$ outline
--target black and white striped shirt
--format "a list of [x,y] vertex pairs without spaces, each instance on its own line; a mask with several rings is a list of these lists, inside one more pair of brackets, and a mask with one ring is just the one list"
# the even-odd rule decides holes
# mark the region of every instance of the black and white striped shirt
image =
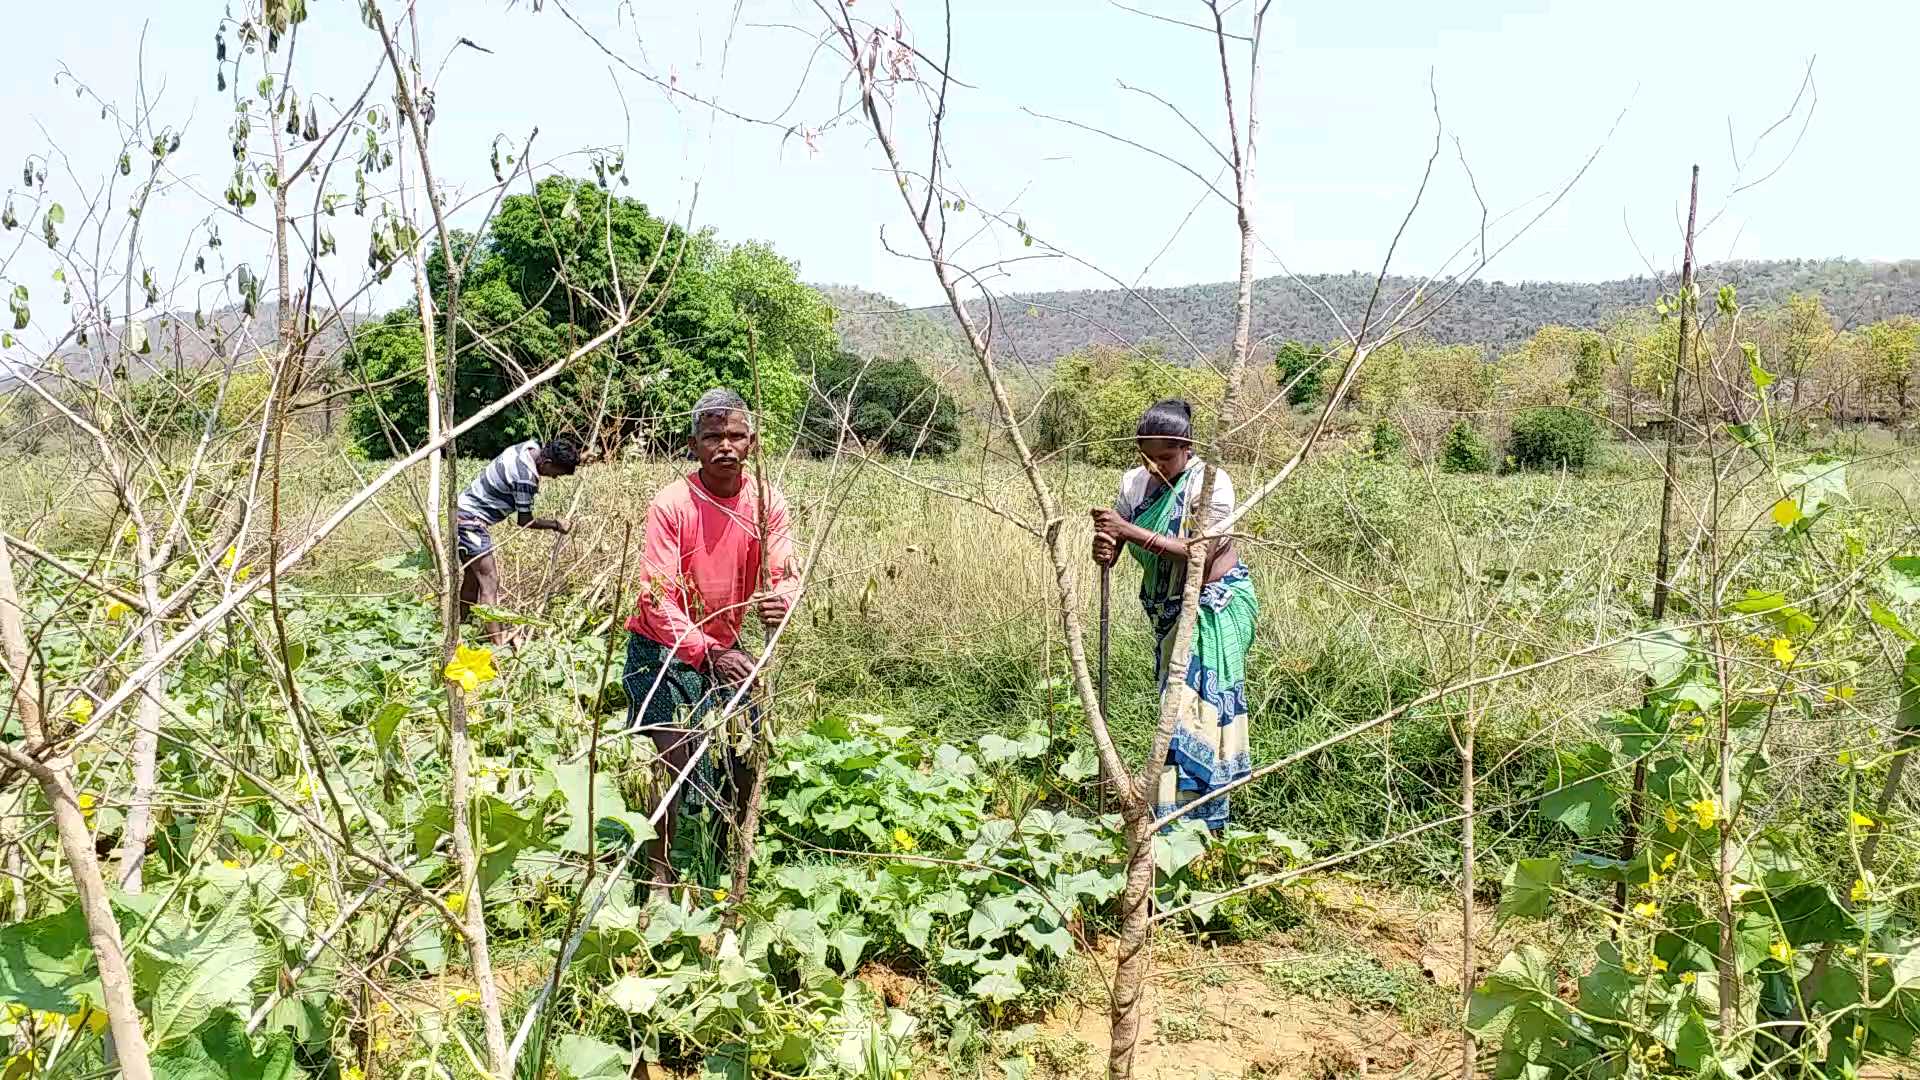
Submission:
[[531,514],[539,487],[540,477],[534,462],[539,441],[529,441],[509,448],[493,460],[458,498],[457,507],[460,514],[479,518],[490,526],[513,514]]

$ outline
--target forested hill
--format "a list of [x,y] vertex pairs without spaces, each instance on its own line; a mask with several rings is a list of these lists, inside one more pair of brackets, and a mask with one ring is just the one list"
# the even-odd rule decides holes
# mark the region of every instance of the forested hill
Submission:
[[[1137,296],[1121,290],[1089,290],[1012,295],[1001,299],[1001,347],[1029,362],[1048,362],[1093,342],[1177,340],[1168,322],[1206,351],[1223,349],[1232,341],[1234,285],[1223,283],[1139,290]],[[1508,344],[1523,340],[1543,325],[1597,326],[1622,309],[1651,305],[1659,288],[1652,279],[1644,277],[1596,283],[1479,281],[1466,287],[1424,325],[1426,335],[1442,343]],[[1834,259],[1733,262],[1707,266],[1699,274],[1709,297],[1721,284],[1734,283],[1744,305],[1766,305],[1796,293],[1818,293],[1842,329],[1901,314],[1920,314],[1920,259],[1887,264]],[[1341,336],[1339,326],[1313,291],[1351,320],[1365,310],[1373,284],[1370,274],[1264,278],[1255,285],[1255,339],[1325,341]],[[829,287],[824,290],[841,314],[837,327],[847,348],[866,355],[952,355],[951,316],[944,307],[911,310],[864,290]],[[1393,277],[1382,296],[1408,297],[1418,282]]]

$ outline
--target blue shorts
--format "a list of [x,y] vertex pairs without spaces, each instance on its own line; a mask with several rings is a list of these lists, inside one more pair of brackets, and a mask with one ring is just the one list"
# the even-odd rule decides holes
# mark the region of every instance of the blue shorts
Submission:
[[467,563],[492,553],[493,547],[489,523],[476,516],[462,513],[457,515],[457,541],[458,553],[462,562]]

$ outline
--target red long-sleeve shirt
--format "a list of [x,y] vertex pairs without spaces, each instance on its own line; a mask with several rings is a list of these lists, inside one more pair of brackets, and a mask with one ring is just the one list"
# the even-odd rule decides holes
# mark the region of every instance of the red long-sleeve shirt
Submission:
[[[735,496],[726,500],[707,491],[695,472],[659,491],[647,508],[641,560],[643,576],[635,614],[627,622],[627,629],[673,650],[682,661],[704,671],[708,649],[734,647],[751,598],[757,591],[760,550],[757,485],[750,475]],[[787,504],[778,491],[769,487],[767,518],[769,576],[773,591],[794,598],[801,584],[795,574]]]

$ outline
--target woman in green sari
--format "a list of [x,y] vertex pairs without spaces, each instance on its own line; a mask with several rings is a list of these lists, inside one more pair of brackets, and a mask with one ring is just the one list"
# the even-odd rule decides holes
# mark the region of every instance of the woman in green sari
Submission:
[[[1180,615],[1188,561],[1186,539],[1194,530],[1207,468],[1193,452],[1191,407],[1184,400],[1167,399],[1150,406],[1139,422],[1135,438],[1143,464],[1124,473],[1114,509],[1094,509],[1093,559],[1111,567],[1123,548],[1133,554],[1144,567],[1140,599],[1158,640],[1157,674],[1163,699],[1172,694],[1177,721],[1158,789],[1156,816],[1163,816],[1251,773],[1244,671],[1258,607],[1249,573],[1231,540],[1217,541],[1208,556],[1186,676],[1181,685],[1167,686],[1174,633]],[[1215,468],[1208,521],[1219,522],[1234,508],[1233,486],[1226,473]],[[1218,831],[1229,819],[1228,796],[1219,796],[1199,807],[1192,815]]]

